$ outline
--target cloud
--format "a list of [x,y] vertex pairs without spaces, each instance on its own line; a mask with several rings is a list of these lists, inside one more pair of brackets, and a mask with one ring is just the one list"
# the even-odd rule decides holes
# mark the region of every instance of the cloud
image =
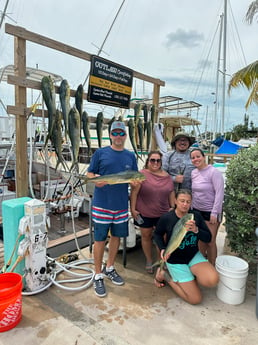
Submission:
[[204,41],[204,35],[199,33],[195,30],[192,30],[186,31],[180,28],[175,31],[177,32],[171,32],[166,36],[167,40],[166,44],[165,45],[169,48],[172,46],[180,46],[189,48],[190,47],[195,47],[200,46],[201,42]]

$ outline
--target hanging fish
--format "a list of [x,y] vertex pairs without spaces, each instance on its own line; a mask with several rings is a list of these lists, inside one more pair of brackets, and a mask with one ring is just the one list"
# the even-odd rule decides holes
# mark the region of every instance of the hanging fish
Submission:
[[150,148],[152,136],[152,131],[153,125],[152,127],[152,122],[150,119],[147,123],[147,151],[150,151]]
[[82,116],[82,127],[84,135],[85,140],[88,148],[88,155],[92,154],[91,153],[91,145],[90,136],[89,123],[89,119],[88,115],[86,111],[83,111]]
[[[83,91],[83,86],[84,85],[80,84],[77,89],[75,93],[75,104],[80,116],[80,130],[82,126],[82,120],[83,104],[83,95],[84,89]],[[81,130],[80,133],[80,139],[82,139],[81,136]]]
[[151,108],[151,117],[152,125],[152,129],[153,131],[155,120],[155,115],[156,109],[155,105],[152,105]]
[[68,130],[68,116],[70,109],[70,87],[67,81],[67,80],[63,79],[60,85],[60,93],[59,95],[62,113],[65,130],[65,138],[67,138]]
[[138,153],[136,144],[135,135],[135,124],[132,118],[130,118],[129,122],[128,120],[128,125],[129,135],[130,141],[134,151],[138,159],[139,157],[142,160]]
[[65,160],[64,159],[62,155],[62,115],[59,110],[56,110],[56,114],[55,119],[53,126],[51,138],[51,142],[54,148],[57,158],[56,171],[60,163],[62,164],[65,170],[66,170]]
[[96,123],[96,129],[98,141],[98,147],[101,148],[102,143],[103,129],[103,125],[104,117],[102,112],[100,112],[97,114]]
[[82,117],[83,105],[83,95],[84,89],[83,91],[83,86],[81,83],[77,88],[76,92],[75,93],[75,104],[78,111],[80,115],[80,117]]
[[143,109],[144,123],[144,136],[145,134],[147,129],[148,115],[148,108],[146,104],[143,104],[142,111]]
[[71,143],[72,157],[72,165],[70,169],[70,172],[75,166],[78,171],[78,161],[80,142],[80,134],[81,130],[80,123],[80,115],[76,107],[74,106],[70,109],[68,117],[68,132]]
[[140,103],[136,103],[134,107],[134,121],[136,125],[137,125],[140,115],[142,107],[142,104]]
[[49,76],[44,76],[41,81],[41,87],[43,99],[46,105],[48,112],[48,132],[45,145],[47,144],[48,139],[51,139],[52,132],[54,124],[54,119],[56,112],[56,99],[55,88],[51,77]]
[[139,118],[137,126],[138,136],[140,149],[141,151],[141,155],[143,152],[143,147],[144,135],[144,131],[143,120],[140,118]]
[[[108,123],[108,128],[109,138],[110,136],[112,123],[116,120],[115,116],[113,116],[113,117]],[[110,138],[110,142],[112,145],[112,141]]]

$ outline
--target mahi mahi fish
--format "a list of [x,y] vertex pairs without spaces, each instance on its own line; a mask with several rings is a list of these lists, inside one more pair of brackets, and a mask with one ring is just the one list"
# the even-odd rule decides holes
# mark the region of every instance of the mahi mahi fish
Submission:
[[98,143],[98,147],[101,148],[102,144],[103,128],[103,126],[104,116],[102,112],[100,112],[97,114],[96,123],[96,128]]
[[84,135],[85,140],[88,147],[88,155],[92,154],[91,153],[91,152],[90,129],[89,130],[90,124],[88,115],[86,111],[83,111],[82,116],[82,127]]
[[131,144],[138,160],[139,157],[142,161],[142,159],[139,155],[137,149],[135,134],[135,124],[132,118],[130,118],[128,122],[129,137],[130,139]]
[[68,130],[68,119],[70,108],[70,87],[67,80],[65,79],[63,79],[60,85],[60,91],[59,96],[62,113],[65,130],[65,138],[67,138]]
[[71,172],[74,167],[78,170],[78,158],[79,154],[80,138],[80,131],[81,133],[80,126],[80,116],[79,112],[75,106],[74,106],[70,109],[68,117],[68,132],[71,144],[72,158],[72,165],[70,169]]
[[55,89],[52,78],[49,76],[44,76],[41,81],[41,86],[42,94],[43,98],[48,110],[48,132],[45,144],[46,147],[49,138],[50,140],[51,138],[53,129],[55,121],[56,111],[56,98]]
[[[186,224],[189,220],[193,220],[194,219],[194,215],[192,213],[188,213],[178,220],[173,229],[173,232],[171,237],[164,252],[163,256],[165,256],[174,252],[180,245],[187,231]],[[164,265],[165,261],[162,259],[153,264],[153,267],[160,265],[160,269],[162,269]]]
[[62,155],[62,115],[57,108],[56,113],[55,120],[53,126],[51,138],[51,142],[55,150],[57,158],[57,162],[55,170],[56,170],[60,163],[62,164],[65,170],[66,170],[66,168],[65,161]]
[[145,175],[137,171],[132,170],[128,170],[126,171],[121,172],[114,174],[112,174],[104,175],[92,178],[89,178],[85,176],[79,176],[80,179],[84,180],[85,183],[90,182],[96,183],[101,182],[106,182],[106,183],[111,185],[116,184],[130,183],[136,181],[140,182],[145,180],[146,179]]

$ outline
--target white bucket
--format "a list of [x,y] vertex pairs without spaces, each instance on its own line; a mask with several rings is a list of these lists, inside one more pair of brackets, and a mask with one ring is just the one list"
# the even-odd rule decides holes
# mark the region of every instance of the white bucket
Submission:
[[128,222],[128,236],[126,240],[126,244],[127,248],[131,248],[135,247],[136,243],[136,230],[134,225],[133,218],[130,218]]
[[223,302],[229,304],[235,305],[243,303],[245,296],[246,282],[248,274],[249,265],[246,261],[237,257],[228,255],[221,255],[216,258],[216,268],[219,274],[220,278],[217,288],[217,297]]
[[[128,225],[128,237],[126,237],[126,248],[132,248],[136,246],[136,230],[134,225],[133,218],[129,218]],[[119,250],[123,250],[124,244],[124,239],[122,238],[121,237],[120,242]]]

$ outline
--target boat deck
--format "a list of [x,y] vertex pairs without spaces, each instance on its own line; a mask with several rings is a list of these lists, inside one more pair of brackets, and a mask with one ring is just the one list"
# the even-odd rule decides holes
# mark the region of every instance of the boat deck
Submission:
[[[76,246],[74,241],[75,235],[78,240],[81,248],[88,246],[93,243],[90,243],[89,228],[89,215],[80,213],[78,217],[74,218],[74,222],[71,217],[64,217],[60,214],[54,214],[50,213],[50,228],[48,231],[48,252],[52,257],[56,257],[66,253],[72,252],[76,250]],[[3,267],[4,263],[4,243],[1,235],[0,240],[0,267]],[[1,230],[2,228],[2,218],[0,217]],[[63,217],[63,220],[60,219]]]

